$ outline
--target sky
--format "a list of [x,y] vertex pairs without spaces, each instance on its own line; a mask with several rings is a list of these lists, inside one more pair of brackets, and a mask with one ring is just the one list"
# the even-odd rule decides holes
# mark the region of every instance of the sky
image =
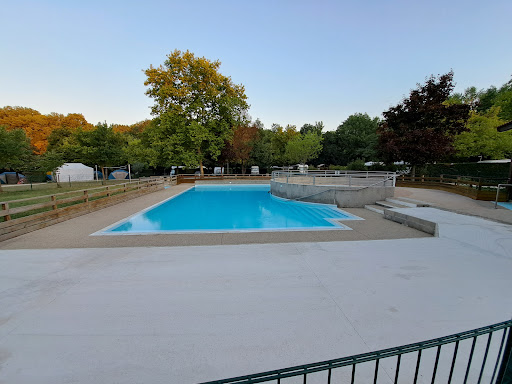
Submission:
[[499,87],[512,78],[512,34],[509,23],[512,7],[511,0],[468,1],[326,0],[264,0],[114,1],[0,0],[2,35],[0,39],[0,106],[19,106],[32,108],[42,113],[82,113],[90,123],[129,124],[151,118],[150,108],[154,101],[145,95],[145,69],[162,64],[168,55],[176,49],[221,62],[220,72],[245,87],[252,119],[261,119],[267,129],[273,124],[301,126],[323,120],[326,130],[333,130],[353,113],[367,113],[372,117],[382,117],[382,113],[398,103],[429,76],[454,71],[455,91],[461,92],[470,85],[482,89],[493,85]]

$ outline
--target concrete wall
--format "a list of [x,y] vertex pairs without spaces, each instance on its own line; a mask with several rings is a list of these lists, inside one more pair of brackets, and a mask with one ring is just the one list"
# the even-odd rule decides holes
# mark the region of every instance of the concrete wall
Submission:
[[377,201],[385,200],[388,197],[394,197],[394,187],[372,187],[361,189],[358,187],[338,187],[334,190],[329,186],[306,185],[300,184],[288,184],[271,181],[271,193],[276,196],[288,199],[295,199],[303,197],[300,201],[329,204],[335,204],[340,207],[363,207],[368,204],[373,204]]

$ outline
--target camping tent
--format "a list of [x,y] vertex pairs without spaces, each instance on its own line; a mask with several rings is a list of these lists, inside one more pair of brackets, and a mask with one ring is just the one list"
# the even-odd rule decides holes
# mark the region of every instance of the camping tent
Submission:
[[81,163],[65,163],[55,171],[56,180],[57,182],[80,181],[94,181],[94,169],[85,165]]
[[128,179],[129,177],[129,173],[125,170],[119,169],[117,169],[115,170],[109,174],[108,179],[115,179],[119,180]]
[[25,176],[19,173],[15,172],[2,172],[4,173],[0,173],[0,184],[16,184],[20,182],[23,178],[24,180]]

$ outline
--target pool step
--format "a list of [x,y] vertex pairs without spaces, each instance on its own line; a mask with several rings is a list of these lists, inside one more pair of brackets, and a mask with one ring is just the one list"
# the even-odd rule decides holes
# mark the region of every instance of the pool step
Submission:
[[432,205],[429,203],[417,200],[404,197],[395,197],[393,198],[387,198],[386,201],[393,202],[404,205],[404,206],[413,207],[429,207]]
[[364,208],[371,211],[378,213],[382,215],[384,215],[384,210],[385,208],[381,206],[374,204],[368,204],[370,205],[365,205]]
[[411,207],[410,205],[406,205],[401,203],[398,201],[390,201],[386,199],[386,201],[377,201],[375,204],[375,205],[390,209],[395,208],[407,208]]
[[384,209],[405,208],[426,207],[430,206],[429,204],[421,201],[411,199],[403,198],[386,198],[386,201],[378,201],[374,204],[365,205],[364,207],[369,210],[380,214],[384,215]]

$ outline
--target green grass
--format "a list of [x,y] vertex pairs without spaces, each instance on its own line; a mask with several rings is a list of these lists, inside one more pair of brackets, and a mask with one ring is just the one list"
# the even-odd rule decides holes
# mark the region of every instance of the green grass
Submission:
[[122,184],[129,181],[127,180],[108,180],[110,181],[105,181],[103,186],[101,181],[97,182],[75,182],[71,183],[71,187],[68,183],[54,183],[34,184],[30,190],[30,184],[23,185],[23,189],[20,187],[7,187],[3,186],[2,191],[0,191],[0,201],[4,202],[21,199],[57,194],[74,191],[81,191],[88,189],[103,187],[110,185]]
[[[56,183],[49,183],[30,190],[12,190],[12,188],[4,188],[0,195],[0,202],[11,202],[8,207],[14,208],[51,201],[49,196],[56,195],[56,201],[78,196],[82,196],[84,190],[89,190],[90,194],[98,192],[105,191],[107,186],[114,186],[128,182],[128,180],[113,180],[105,182],[103,186],[101,182],[84,182],[68,184],[60,184],[60,188]],[[39,213],[52,210],[52,206],[41,208],[11,215],[11,219],[14,219]],[[77,201],[59,204],[58,207],[61,208],[82,203],[82,199]],[[90,197],[89,201],[100,199],[107,196],[100,196],[98,197]],[[113,190],[111,196],[116,195],[123,192]],[[21,199],[36,198],[28,201],[15,201]],[[61,195],[63,193],[67,194]]]

